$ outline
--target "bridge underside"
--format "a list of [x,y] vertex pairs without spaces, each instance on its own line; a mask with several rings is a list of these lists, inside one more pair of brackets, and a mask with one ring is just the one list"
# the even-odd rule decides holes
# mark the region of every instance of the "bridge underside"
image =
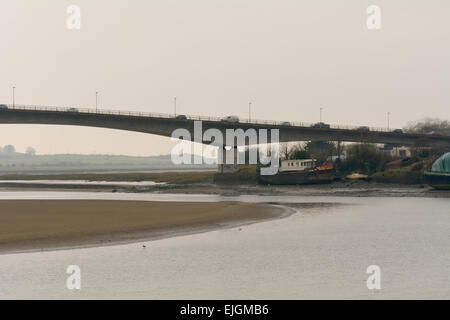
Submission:
[[[183,139],[193,141],[195,137],[194,126],[195,119],[177,119],[173,117],[148,117],[132,115],[126,115],[80,112],[8,109],[0,111],[0,124],[40,124],[96,127],[132,131],[170,137],[175,129],[186,129],[190,136]],[[268,129],[268,141],[270,141],[270,129],[279,129],[279,142],[302,141],[336,141],[355,142],[378,143],[408,146],[418,145],[425,146],[439,145],[445,148],[450,148],[450,137],[444,136],[428,136],[430,135],[371,131],[363,131],[347,129],[319,128],[292,126],[285,126],[255,123],[232,123],[217,121],[207,121],[203,120],[201,124],[203,132],[209,129],[217,129],[225,135],[226,129],[241,129],[245,130],[253,128],[258,132],[262,129]],[[212,144],[204,139],[203,143]]]

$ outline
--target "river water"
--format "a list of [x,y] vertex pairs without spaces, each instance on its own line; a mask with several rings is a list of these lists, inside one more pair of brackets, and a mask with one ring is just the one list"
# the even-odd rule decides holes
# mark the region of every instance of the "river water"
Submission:
[[[433,198],[305,197],[297,196],[275,197],[255,196],[223,197],[215,195],[136,194],[68,192],[0,192],[0,199],[96,199],[170,201],[220,201],[283,202],[295,207],[298,212],[285,218],[232,228],[145,242],[104,247],[0,255],[0,299],[21,298],[108,299],[123,298],[152,299],[310,299],[314,298],[333,299],[399,299],[403,298],[450,299],[450,199]],[[81,290],[66,289],[67,265],[78,265],[81,270]],[[381,290],[369,290],[365,282],[369,276],[366,271],[369,265],[378,265],[381,271]]]

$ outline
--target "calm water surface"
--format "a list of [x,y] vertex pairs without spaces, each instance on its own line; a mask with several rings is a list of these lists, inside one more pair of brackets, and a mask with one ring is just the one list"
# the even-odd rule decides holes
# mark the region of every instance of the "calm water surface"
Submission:
[[[270,197],[256,196],[222,197],[215,195],[120,194],[67,192],[0,192],[0,199],[99,199],[185,201],[225,201],[276,202],[296,203],[297,213],[286,218],[234,228],[140,243],[94,248],[0,255],[0,298],[65,298],[72,299],[89,298],[198,299],[271,299],[335,298],[382,299],[417,298],[450,299],[450,199],[410,198],[303,197]],[[66,267],[73,264],[81,266],[82,290],[74,291],[66,289]],[[378,265],[381,269],[381,290],[371,291],[366,288],[366,270],[369,265]]]

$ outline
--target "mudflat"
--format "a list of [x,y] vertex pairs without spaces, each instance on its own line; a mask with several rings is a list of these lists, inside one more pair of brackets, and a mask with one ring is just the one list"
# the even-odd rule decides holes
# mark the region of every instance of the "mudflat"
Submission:
[[232,202],[161,202],[137,201],[70,200],[0,200],[0,252],[36,250],[104,245],[119,242],[127,242],[166,237],[177,234],[188,233],[218,228],[229,225],[234,225],[248,223],[256,220],[274,218],[282,214],[284,210],[269,205]]

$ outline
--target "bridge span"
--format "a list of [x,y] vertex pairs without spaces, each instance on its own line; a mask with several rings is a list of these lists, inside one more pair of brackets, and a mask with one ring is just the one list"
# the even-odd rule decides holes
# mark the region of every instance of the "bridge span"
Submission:
[[355,142],[378,143],[408,146],[418,145],[425,146],[439,145],[450,149],[450,136],[435,136],[423,134],[401,133],[379,128],[372,128],[364,130],[357,127],[347,127],[331,125],[330,128],[318,128],[306,123],[266,121],[258,120],[242,120],[238,123],[226,122],[216,117],[188,116],[181,118],[174,115],[151,113],[70,108],[2,105],[0,109],[0,124],[37,124],[83,126],[125,130],[171,137],[174,130],[181,128],[187,129],[191,134],[192,141],[194,137],[194,121],[202,120],[203,131],[212,128],[218,129],[225,134],[226,129],[241,129],[246,130],[252,128],[257,130],[262,129],[279,129],[279,142],[310,141],[336,141]]

